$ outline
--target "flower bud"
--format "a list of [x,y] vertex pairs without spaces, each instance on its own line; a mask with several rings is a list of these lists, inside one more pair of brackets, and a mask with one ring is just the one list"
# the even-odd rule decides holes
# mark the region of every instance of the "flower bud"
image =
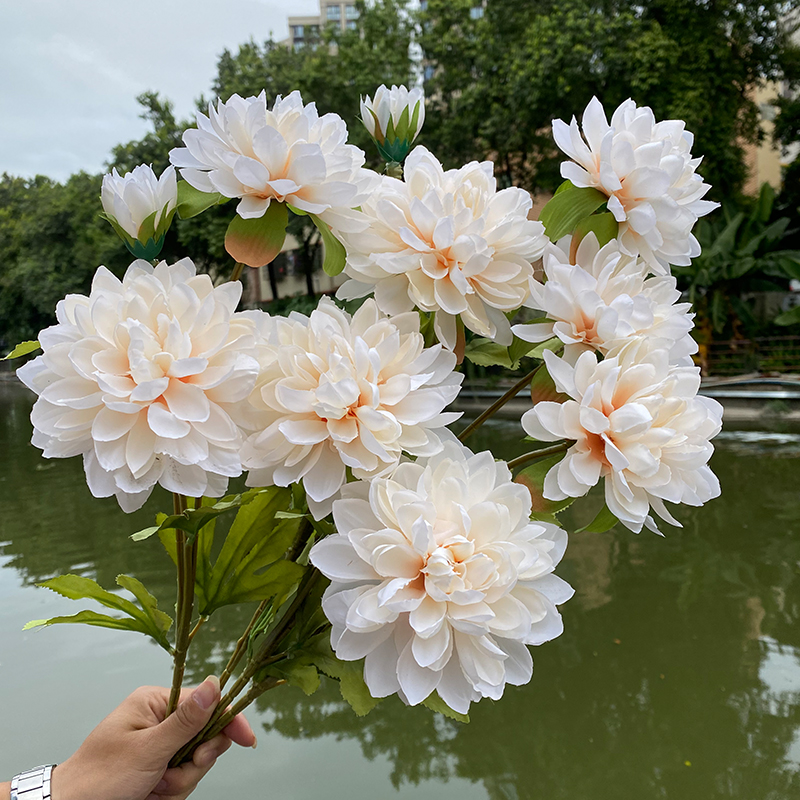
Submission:
[[368,95],[361,100],[361,119],[375,142],[382,157],[389,163],[402,163],[410,150],[424,123],[425,111],[424,95],[421,89],[417,88],[410,90],[404,86],[393,86],[389,90],[382,84],[376,91],[374,100]]
[[150,260],[156,258],[162,249],[164,238],[173,218],[177,204],[177,180],[174,167],[170,165],[158,179],[151,166],[139,165],[130,173],[120,176],[116,169],[104,176],[101,191],[101,200],[104,211],[103,217],[109,221],[134,257]]

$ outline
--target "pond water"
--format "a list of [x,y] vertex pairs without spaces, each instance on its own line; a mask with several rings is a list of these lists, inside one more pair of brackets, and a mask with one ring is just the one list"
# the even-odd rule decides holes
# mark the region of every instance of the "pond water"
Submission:
[[[534,650],[535,676],[528,686],[508,689],[502,701],[474,705],[468,726],[388,700],[359,720],[341,700],[335,685],[326,684],[311,699],[287,687],[271,693],[249,715],[259,735],[259,750],[226,754],[194,796],[201,798],[259,797],[286,800],[388,798],[527,800],[716,800],[774,800],[800,797],[800,435],[725,432],[712,462],[723,486],[723,497],[701,509],[679,509],[684,529],[667,529],[665,538],[623,530],[572,536],[560,574],[577,588],[575,597],[562,608],[567,631],[557,640]],[[0,383],[0,684],[0,781],[34,764],[64,760],[99,720],[139,684],[170,682],[169,657],[142,636],[74,625],[21,632],[27,620],[72,613],[82,607],[34,584],[65,571],[84,574],[111,588],[120,571],[144,580],[167,610],[174,601],[173,567],[156,540],[133,544],[126,535],[150,524],[155,510],[170,504],[166,494],[156,494],[142,511],[126,517],[111,500],[93,500],[85,485],[79,459],[46,462],[29,443],[31,395],[16,383]],[[250,611],[222,615],[206,626],[189,663],[192,681],[222,669],[231,643]],[[507,457],[523,448],[518,426],[497,422],[470,441],[474,449],[500,441]],[[584,516],[564,515],[568,530],[588,520],[594,509],[586,507]]]

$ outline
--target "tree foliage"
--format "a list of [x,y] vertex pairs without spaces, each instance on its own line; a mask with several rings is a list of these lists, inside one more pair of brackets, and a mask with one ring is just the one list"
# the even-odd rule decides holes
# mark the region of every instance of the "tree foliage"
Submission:
[[[272,40],[261,44],[251,41],[221,55],[211,91],[225,101],[235,92],[245,97],[265,91],[269,101],[297,89],[323,113],[334,111],[346,119],[352,142],[366,151],[369,166],[380,168],[380,159],[358,117],[360,97],[378,86],[414,82],[416,68],[409,52],[422,47],[428,102],[426,124],[420,139],[452,168],[472,159],[492,158],[501,184],[552,190],[559,183],[557,155],[550,132],[551,119],[579,113],[595,93],[609,109],[628,97],[652,106],[658,118],[682,117],[696,136],[695,152],[704,154],[703,176],[714,185],[714,197],[729,200],[737,196],[746,174],[743,147],[761,136],[753,89],[764,80],[784,79],[794,86],[800,77],[800,50],[790,42],[792,14],[800,0],[649,0],[643,4],[622,0],[536,0],[490,0],[482,7],[473,0],[429,0],[425,12],[411,13],[407,0],[358,1],[359,18],[355,30],[323,27],[318,42],[294,50]],[[52,323],[55,303],[68,292],[87,292],[92,272],[102,263],[120,275],[130,259],[108,224],[98,217],[101,177],[79,173],[61,185],[41,176],[31,180],[4,176],[0,180],[0,339],[10,346]],[[107,165],[124,172],[143,162],[163,171],[188,122],[176,119],[171,102],[153,91],[137,98],[152,129],[141,138],[114,147]],[[201,269],[216,275],[231,268],[222,240],[236,207],[231,201],[190,220],[175,220],[161,255],[170,260],[189,255]],[[319,236],[308,217],[293,218],[290,231],[300,243],[299,257],[311,292],[311,273],[318,261]],[[780,103],[775,135],[784,145],[800,139],[800,106],[787,98]],[[787,172],[780,213],[797,219],[800,212],[800,160]]]
[[473,14],[473,0],[430,0],[422,17],[422,45],[429,67],[426,88],[430,106],[426,124],[428,139],[452,165],[491,154],[504,181],[529,188],[553,189],[558,182],[557,165],[559,159],[548,133],[554,117],[569,119],[596,94],[610,109],[628,97],[653,108],[657,118],[682,118],[696,137],[695,151],[704,154],[703,174],[713,185],[716,198],[729,197],[740,190],[746,176],[743,146],[760,140],[759,113],[752,92],[762,81],[785,78],[795,67],[798,47],[791,44],[790,10],[798,3],[721,0],[652,0],[648,2],[568,0],[521,3],[511,0],[490,0],[481,16]]

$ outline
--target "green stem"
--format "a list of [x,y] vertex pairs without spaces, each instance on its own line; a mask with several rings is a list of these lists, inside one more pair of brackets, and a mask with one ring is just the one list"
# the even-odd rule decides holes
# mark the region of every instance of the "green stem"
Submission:
[[507,465],[511,471],[512,470],[529,463],[543,458],[565,452],[572,446],[573,442],[567,441],[554,445],[550,447],[537,450],[524,454],[508,462]]
[[[177,530],[177,582],[176,637],[172,685],[167,710],[167,716],[174,712],[179,702],[185,669],[186,658],[190,641],[190,629],[194,599],[194,589],[197,561],[197,536],[188,544],[185,530]],[[181,514],[187,509],[187,499],[183,496],[174,492],[173,497],[174,514]]]
[[249,637],[253,629],[271,601],[272,600],[263,600],[259,605],[244,632],[237,642],[233,652],[225,668],[220,676],[220,689],[224,688],[231,675],[241,659],[247,647]]
[[459,435],[458,439],[463,442],[488,419],[492,416],[503,406],[520,392],[524,387],[530,383],[538,371],[543,367],[542,363],[521,379],[466,427]]
[[266,691],[284,683],[284,681],[276,678],[269,677],[264,681],[257,683],[233,706],[222,714],[186,745],[177,752],[170,762],[169,767],[177,767],[191,760],[195,750],[205,741],[209,741],[222,732],[227,725],[240,713]]
[[230,278],[230,281],[234,282],[239,280],[243,271],[245,265],[240,262],[236,262]]
[[290,605],[275,627],[268,635],[255,656],[247,665],[242,674],[218,704],[208,723],[200,733],[175,755],[171,762],[171,766],[176,766],[188,760],[196,747],[200,744],[213,738],[242,711],[267,690],[285,682],[268,676],[264,681],[255,683],[234,705],[233,702],[261,668],[283,657],[283,653],[276,655],[272,651],[286,633],[297,612],[320,576],[319,570],[312,568],[306,573]]

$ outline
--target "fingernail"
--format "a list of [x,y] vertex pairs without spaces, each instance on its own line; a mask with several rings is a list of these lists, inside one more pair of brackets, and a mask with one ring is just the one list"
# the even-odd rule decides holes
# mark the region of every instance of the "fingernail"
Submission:
[[257,748],[258,741],[254,734],[254,741],[252,745],[252,748],[255,749]]
[[154,792],[159,793],[167,790],[169,786],[169,782],[165,780],[161,780],[154,789]]
[[209,676],[203,683],[193,691],[192,698],[202,710],[206,710],[210,708],[212,704],[216,703],[220,690],[219,679],[215,676]]

